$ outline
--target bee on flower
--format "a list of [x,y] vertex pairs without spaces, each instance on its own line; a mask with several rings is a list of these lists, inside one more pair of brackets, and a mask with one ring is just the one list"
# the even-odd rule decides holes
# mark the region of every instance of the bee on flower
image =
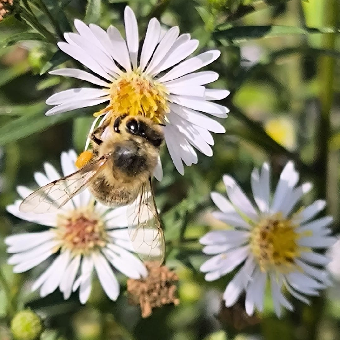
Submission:
[[[160,22],[155,18],[151,19],[148,25],[143,45],[139,44],[138,24],[134,13],[130,7],[126,7],[124,12],[125,32],[125,40],[116,27],[110,26],[106,31],[95,24],[87,25],[78,19],[74,22],[77,33],[64,33],[66,42],[59,42],[58,46],[62,51],[86,67],[88,71],[72,68],[66,68],[55,70],[49,73],[56,75],[75,78],[86,81],[95,86],[69,89],[55,94],[48,98],[46,103],[53,106],[45,115],[52,115],[105,103],[105,107],[97,113],[90,132],[99,124],[109,121],[120,115],[127,114],[132,116],[141,115],[149,119],[156,124],[162,124],[167,147],[175,166],[180,173],[184,173],[183,161],[188,166],[197,163],[196,149],[208,156],[212,155],[213,138],[210,132],[225,133],[224,127],[212,117],[227,118],[228,108],[212,101],[225,98],[230,92],[223,89],[207,89],[206,85],[218,79],[218,73],[211,71],[198,71],[218,58],[220,54],[218,50],[207,51],[187,59],[197,48],[199,43],[188,34],[179,34],[179,27],[172,27],[163,35]],[[162,176],[162,172],[160,162],[154,174],[159,180]]]
[[[95,272],[107,296],[112,300],[116,300],[121,290],[114,269],[133,279],[139,279],[147,276],[147,270],[143,263],[132,253],[133,249],[127,228],[129,222],[127,210],[130,209],[128,205],[112,208],[106,206],[94,200],[88,189],[83,190],[80,194],[74,196],[58,210],[41,214],[29,212],[24,212],[19,209],[21,202],[34,191],[20,185],[17,190],[22,199],[17,200],[14,204],[7,206],[7,211],[18,218],[47,227],[45,231],[37,232],[30,232],[8,236],[5,241],[8,247],[7,252],[11,254],[8,263],[14,266],[14,273],[26,272],[53,257],[53,261],[49,264],[47,268],[33,284],[32,290],[40,290],[40,295],[43,297],[55,291],[58,287],[63,294],[65,299],[69,298],[72,292],[79,289],[79,298],[81,303],[85,303],[89,298],[91,291],[93,273]],[[46,173],[36,172],[34,176],[35,180],[39,186],[43,186],[52,181],[59,180],[61,176],[52,165],[47,162],[44,166]],[[61,153],[61,165],[64,177],[76,171],[75,163],[77,158],[76,152],[72,151]],[[56,197],[51,196],[52,200]]]
[[205,280],[210,281],[216,280],[232,271],[239,266],[239,270],[226,288],[223,297],[227,307],[234,305],[245,292],[245,308],[248,315],[252,315],[255,309],[261,312],[264,307],[264,297],[267,281],[269,284],[276,314],[281,317],[282,307],[293,310],[293,306],[283,292],[289,293],[294,297],[303,302],[309,304],[308,296],[315,296],[331,283],[325,268],[329,261],[328,257],[314,250],[319,249],[327,249],[337,240],[330,235],[332,230],[328,227],[332,222],[331,216],[314,219],[317,214],[325,208],[325,201],[318,200],[306,207],[296,206],[302,197],[313,187],[308,183],[297,186],[299,175],[292,162],[288,162],[281,173],[279,181],[272,196],[270,188],[270,166],[266,163],[262,166],[262,170],[254,169],[251,178],[252,191],[256,206],[250,201],[232,177],[226,174],[223,178],[229,200],[219,193],[213,192],[211,198],[220,210],[213,213],[215,218],[228,224],[231,228],[227,230],[220,230],[210,231],[200,239],[200,243],[204,245],[203,252],[213,256],[201,265],[200,270],[205,273]]

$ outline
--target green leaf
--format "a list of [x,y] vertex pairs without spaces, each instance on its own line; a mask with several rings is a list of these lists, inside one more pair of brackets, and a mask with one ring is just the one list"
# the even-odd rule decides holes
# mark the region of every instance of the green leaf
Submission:
[[46,5],[48,9],[51,13],[55,20],[56,25],[58,25],[58,29],[62,32],[72,31],[72,28],[69,22],[65,13],[65,9],[66,5],[71,1],[68,1],[68,3],[63,3],[63,2],[59,4],[59,1],[53,0],[43,0]]
[[73,126],[73,142],[74,146],[77,150],[81,150],[84,148],[85,144],[91,125],[94,121],[94,117],[89,117],[80,117],[75,120]]
[[44,74],[53,68],[67,61],[68,60],[68,56],[64,53],[61,51],[59,50],[55,53],[54,53],[50,60],[43,66],[40,72],[40,75]]
[[237,40],[244,40],[257,38],[268,37],[273,37],[283,35],[301,34],[320,33],[325,32],[315,28],[306,28],[290,26],[272,26],[268,25],[264,26],[239,26],[230,28],[230,24],[223,24],[217,28],[217,30],[213,33],[214,37],[218,39]]
[[43,112],[46,106],[43,102],[38,103],[30,105],[20,105],[0,106],[0,115],[9,116],[16,116],[31,115],[37,112]]
[[36,113],[36,111],[34,115],[26,115],[19,118],[11,121],[0,127],[0,146],[2,146],[13,141],[17,141],[34,133],[42,131],[58,123],[65,121],[69,119],[74,118],[74,114],[67,113],[54,116],[45,117],[44,112]]
[[31,40],[36,41],[43,41],[45,40],[44,36],[38,33],[17,33],[19,34],[12,35],[8,38],[0,42],[0,48],[4,48],[15,44],[18,42],[23,41],[27,41]]
[[88,0],[86,8],[86,14],[84,20],[85,22],[89,24],[92,23],[98,23],[101,16],[101,0]]

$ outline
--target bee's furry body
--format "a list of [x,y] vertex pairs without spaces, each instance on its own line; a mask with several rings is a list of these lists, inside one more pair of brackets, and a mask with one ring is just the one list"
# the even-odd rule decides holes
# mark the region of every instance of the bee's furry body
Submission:
[[[89,188],[95,197],[104,204],[111,206],[128,204],[135,200],[141,189],[142,185],[146,183],[152,175],[157,164],[160,146],[164,139],[161,127],[145,117],[136,117],[134,118],[122,116],[117,125],[116,120],[113,127],[111,126],[105,127],[109,130],[104,140],[100,143],[92,142],[94,154],[99,157],[110,153],[108,161],[89,184]],[[99,128],[94,133],[95,136],[103,132],[103,128]],[[136,131],[131,132],[132,123],[136,125]]]

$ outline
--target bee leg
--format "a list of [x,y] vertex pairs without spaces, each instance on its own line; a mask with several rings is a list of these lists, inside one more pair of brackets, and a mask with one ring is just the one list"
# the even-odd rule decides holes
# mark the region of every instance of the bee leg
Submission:
[[99,136],[101,136],[104,131],[109,124],[109,121],[105,121],[102,125],[96,128],[91,134],[90,138],[95,144],[100,145],[101,145],[103,141],[102,140]]

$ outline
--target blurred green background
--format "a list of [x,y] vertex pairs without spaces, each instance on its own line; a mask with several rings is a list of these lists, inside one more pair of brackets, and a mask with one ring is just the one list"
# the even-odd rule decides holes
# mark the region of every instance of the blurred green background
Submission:
[[[19,310],[27,306],[42,316],[46,328],[42,340],[95,340],[100,339],[177,340],[276,339],[327,340],[340,339],[340,300],[327,292],[309,307],[292,300],[296,309],[294,313],[286,312],[280,320],[275,317],[269,295],[264,314],[248,319],[240,306],[228,310],[221,307],[221,295],[233,274],[207,284],[198,269],[205,259],[197,239],[210,229],[223,227],[209,215],[214,208],[209,196],[211,190],[223,192],[222,175],[228,173],[235,177],[246,191],[250,192],[250,172],[267,159],[272,164],[275,179],[288,159],[294,160],[303,180],[314,182],[314,190],[307,198],[307,203],[316,198],[327,198],[328,212],[335,217],[334,232],[339,230],[339,193],[340,103],[338,94],[340,89],[340,44],[338,29],[340,22],[340,2],[336,0],[151,0],[17,0],[11,14],[0,22],[0,251],[1,267],[8,283],[14,306]],[[56,42],[62,40],[62,33],[72,29],[75,17],[107,28],[111,24],[123,30],[123,11],[127,4],[133,8],[138,19],[140,32],[144,32],[149,19],[155,16],[167,27],[178,25],[182,33],[188,32],[200,41],[199,52],[216,47],[222,52],[221,57],[208,68],[221,74],[213,87],[230,89],[231,95],[222,102],[231,109],[229,118],[220,121],[228,132],[215,136],[214,156],[210,158],[200,154],[198,164],[185,169],[185,176],[178,175],[165,149],[162,156],[165,179],[155,183],[156,200],[161,211],[167,244],[167,265],[175,269],[180,279],[178,285],[180,305],[157,308],[149,319],[142,319],[138,307],[129,306],[124,292],[125,278],[121,276],[122,292],[116,303],[109,301],[96,281],[89,303],[81,307],[76,292],[66,302],[58,291],[42,299],[28,289],[29,284],[41,271],[40,267],[22,275],[14,274],[6,263],[7,254],[3,239],[12,232],[37,231],[43,228],[17,219],[7,213],[5,207],[17,198],[16,185],[33,185],[33,173],[42,169],[42,164],[47,161],[58,167],[60,153],[71,148],[82,151],[94,109],[84,109],[51,117],[44,117],[46,98],[57,91],[79,85],[76,80],[49,76],[47,72],[62,63],[75,65],[57,49]],[[12,316],[4,291],[0,286],[0,340],[12,339],[7,325]],[[29,15],[29,7],[35,15],[36,23]]]

